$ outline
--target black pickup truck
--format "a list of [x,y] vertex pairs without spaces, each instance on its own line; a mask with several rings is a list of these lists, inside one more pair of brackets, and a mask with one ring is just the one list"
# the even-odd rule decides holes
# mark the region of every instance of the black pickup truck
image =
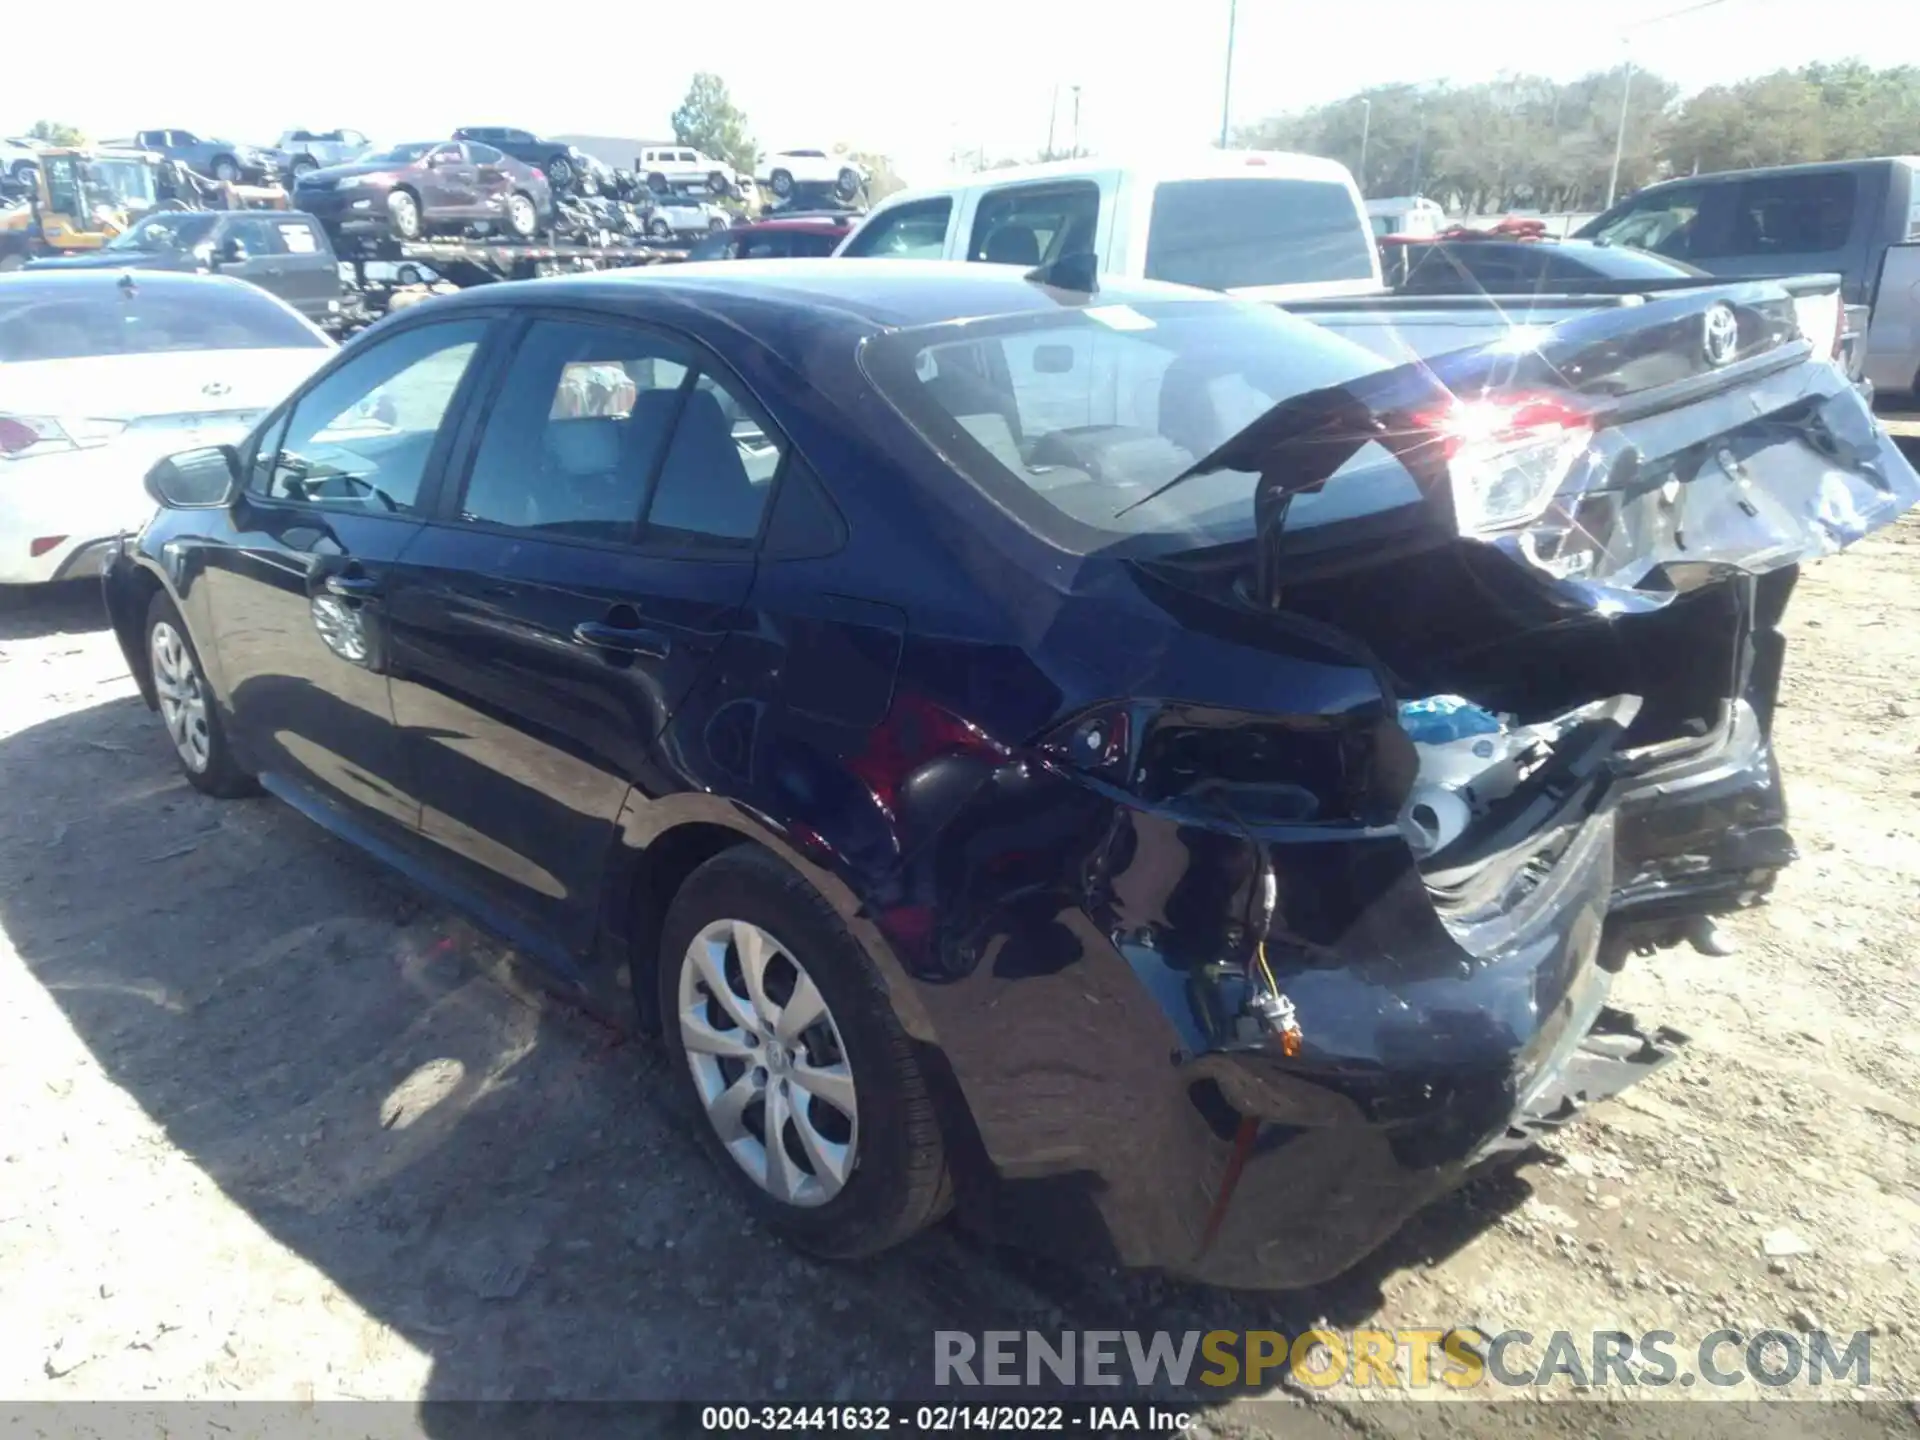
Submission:
[[340,265],[323,228],[312,216],[292,211],[177,211],[151,213],[99,249],[88,254],[40,258],[28,261],[27,269],[136,269],[216,273],[247,281],[272,293],[317,325],[327,329],[339,323],[345,304]]

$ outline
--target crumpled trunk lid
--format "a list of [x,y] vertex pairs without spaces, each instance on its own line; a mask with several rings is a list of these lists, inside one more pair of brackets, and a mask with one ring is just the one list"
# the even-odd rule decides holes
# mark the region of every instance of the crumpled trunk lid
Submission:
[[[1783,648],[1777,629],[1796,568],[1878,531],[1920,500],[1920,480],[1843,374],[1802,334],[1794,297],[1777,285],[1753,283],[1704,288],[1376,374],[1279,404],[1194,467],[1256,472],[1254,543],[1162,559],[1218,587],[1230,577],[1242,604],[1340,627],[1377,655],[1401,703],[1453,698],[1482,715],[1481,739],[1414,736],[1422,767],[1403,825],[1443,914],[1483,909],[1491,875],[1502,890],[1538,861],[1524,815],[1572,788],[1555,774],[1572,736],[1605,763],[1585,765],[1586,804],[1618,809],[1615,905],[1666,921],[1752,904],[1794,854],[1768,730]],[[1458,768],[1476,747],[1493,768]],[[1502,766],[1505,784],[1473,792]]]
[[[1248,580],[1265,603],[1296,578],[1379,563],[1387,550],[1460,538],[1498,551],[1560,605],[1606,614],[1659,608],[1686,591],[1736,573],[1759,575],[1832,553],[1891,521],[1920,500],[1920,479],[1878,426],[1864,400],[1803,334],[1794,296],[1777,284],[1721,285],[1575,319],[1541,331],[1521,326],[1499,341],[1301,395],[1276,406],[1195,465],[1189,474],[1235,468],[1256,472],[1257,561]],[[1365,488],[1381,498],[1334,523],[1301,523],[1311,510],[1334,511],[1338,491]]]

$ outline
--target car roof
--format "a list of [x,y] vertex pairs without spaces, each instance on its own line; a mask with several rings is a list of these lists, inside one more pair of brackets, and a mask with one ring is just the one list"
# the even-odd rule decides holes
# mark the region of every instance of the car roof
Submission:
[[1693,185],[1708,184],[1715,185],[1794,174],[1839,171],[1857,171],[1898,164],[1920,169],[1920,157],[1907,154],[1840,160],[1805,162],[1790,165],[1770,166],[1674,177],[1647,185],[1629,199],[1652,192]]
[[1321,180],[1347,184],[1351,173],[1337,160],[1290,151],[1210,150],[1179,150],[1127,159],[1096,156],[995,169],[949,177],[944,183],[913,187],[888,200],[889,205],[897,198],[1004,186],[1029,181],[1087,178],[1127,171],[1154,183],[1179,180],[1241,177]]
[[939,261],[817,258],[762,260],[749,266],[726,262],[695,262],[483,286],[440,298],[431,308],[437,315],[466,305],[487,306],[507,299],[523,304],[581,301],[616,311],[650,299],[707,313],[725,312],[736,321],[756,311],[769,322],[757,337],[778,352],[791,345],[796,362],[823,325],[866,333],[991,316],[1176,300],[1227,305],[1242,303],[1213,292],[1157,282],[1104,279],[1092,299],[1028,281],[1021,267]]

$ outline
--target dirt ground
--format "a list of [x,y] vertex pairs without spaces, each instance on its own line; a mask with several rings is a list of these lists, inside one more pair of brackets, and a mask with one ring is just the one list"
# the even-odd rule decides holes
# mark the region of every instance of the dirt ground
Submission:
[[[1719,1328],[1873,1328],[1871,1408],[1741,1407],[1743,1433],[1920,1434],[1908,1400],[1920,1392],[1920,1033],[1914,1028],[1920,893],[1920,522],[1913,520],[1806,574],[1790,613],[1791,649],[1778,732],[1802,855],[1770,906],[1732,922],[1740,953],[1721,959],[1678,949],[1630,965],[1616,1002],[1693,1037],[1680,1063],[1557,1137],[1545,1158],[1433,1207],[1356,1273],[1317,1291],[1271,1298],[1207,1292],[1143,1276],[1065,1271],[944,1229],[872,1264],[822,1267],[755,1231],[650,1089],[658,1061],[514,982],[495,945],[275,801],[211,802],[184,786],[87,589],[8,600],[0,616],[0,1393],[9,1400],[738,1398],[848,1401],[929,1393],[934,1329],[1298,1329],[1310,1322],[1533,1330],[1673,1330],[1685,1344]],[[1203,1423],[1215,1434],[1699,1433],[1701,1405],[1613,1410],[1619,1392],[1577,1394],[1575,1405],[1393,1405],[1298,1389],[1214,1403]]]

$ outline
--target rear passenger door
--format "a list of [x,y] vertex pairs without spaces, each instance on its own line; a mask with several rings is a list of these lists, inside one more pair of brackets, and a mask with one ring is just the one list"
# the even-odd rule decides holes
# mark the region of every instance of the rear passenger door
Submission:
[[221,273],[243,279],[279,297],[312,321],[324,320],[339,295],[339,274],[330,252],[321,249],[310,221],[282,219],[265,213],[230,216],[224,223],[221,242],[236,239],[245,247],[246,260],[221,266]]
[[1854,238],[1861,229],[1859,221],[1868,197],[1853,170],[1817,170],[1755,177],[1725,185],[1732,198],[1727,226],[1689,258],[1714,274],[1733,278],[1782,276],[1820,272],[1838,272],[1847,278],[1845,301],[1865,304],[1865,287],[1872,282],[1856,259]]
[[577,952],[591,944],[614,824],[631,785],[648,786],[653,742],[718,649],[750,589],[760,520],[783,446],[740,399],[740,391],[683,341],[637,325],[553,313],[529,321],[463,437],[435,518],[407,553],[389,599],[396,651],[395,707],[422,802],[421,833],[441,846],[459,881],[510,910],[509,919]]

